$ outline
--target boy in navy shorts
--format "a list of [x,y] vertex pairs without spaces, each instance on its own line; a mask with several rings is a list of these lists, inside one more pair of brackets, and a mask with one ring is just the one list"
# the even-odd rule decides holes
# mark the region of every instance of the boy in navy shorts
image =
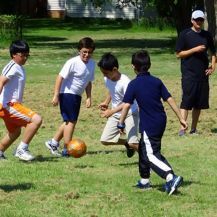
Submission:
[[166,127],[166,120],[167,118],[161,100],[162,99],[168,103],[177,116],[184,129],[187,129],[187,124],[181,115],[180,111],[171,95],[161,80],[151,75],[149,71],[148,71],[151,65],[150,57],[147,51],[139,51],[132,55],[132,65],[137,76],[136,78],[129,83],[123,100],[124,104],[119,124],[117,126],[122,132],[125,127],[124,121],[132,103],[136,100],[139,107],[140,122],[139,129],[140,127],[141,138],[139,146],[139,170],[141,179],[136,186],[141,189],[148,189],[151,187],[149,179],[150,177],[150,169],[157,173],[161,178],[166,179],[166,183],[164,186],[165,191],[170,195],[182,184],[183,178],[174,174],[174,171],[166,159],[161,153],[161,140]]
[[55,134],[53,138],[45,142],[46,147],[50,150],[51,154],[61,157],[61,155],[58,149],[60,140],[63,138],[64,140],[64,148],[62,152],[62,156],[63,156],[67,156],[66,144],[70,142],[72,138],[79,114],[81,102],[82,95],[85,90],[87,97],[86,102],[86,106],[88,109],[91,105],[91,98],[92,82],[94,79],[95,61],[91,57],[91,56],[95,49],[95,45],[93,40],[89,37],[85,37],[79,41],[78,46],[79,55],[68,60],[65,64],[57,77],[55,85],[55,89],[53,98],[52,103],[55,106],[60,104],[60,110],[63,122]]

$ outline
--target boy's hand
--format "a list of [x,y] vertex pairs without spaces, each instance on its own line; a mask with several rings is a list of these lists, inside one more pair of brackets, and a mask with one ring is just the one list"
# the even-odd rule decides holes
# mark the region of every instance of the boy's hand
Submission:
[[52,102],[53,106],[57,106],[59,102],[59,96],[54,95],[53,100],[52,98]]
[[180,122],[184,130],[187,130],[188,126],[187,122],[183,119],[180,119]]
[[99,103],[101,104],[97,107],[102,111],[106,111],[108,109],[108,105],[104,103]]
[[107,110],[102,110],[101,113],[101,117],[109,118],[109,117],[113,115],[113,113],[111,109],[105,109]]
[[125,123],[121,124],[119,123],[118,122],[117,127],[119,130],[120,134],[126,134],[125,131]]
[[88,98],[86,100],[86,108],[90,108],[91,106],[91,100],[92,99]]

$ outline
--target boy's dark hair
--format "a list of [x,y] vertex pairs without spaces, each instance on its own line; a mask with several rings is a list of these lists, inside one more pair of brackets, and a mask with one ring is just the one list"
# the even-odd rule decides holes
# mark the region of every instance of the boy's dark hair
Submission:
[[113,54],[109,53],[105,53],[101,58],[101,59],[98,63],[97,65],[101,68],[107,70],[112,71],[115,66],[118,70],[119,66],[118,61],[116,57]]
[[29,53],[30,49],[28,43],[22,40],[15,40],[17,41],[13,41],[10,46],[9,49],[11,58],[14,54],[19,53]]
[[95,44],[93,40],[89,37],[85,37],[83,38],[79,41],[78,45],[77,49],[78,47],[78,50],[81,50],[83,48],[92,48],[93,52],[95,49]]
[[149,69],[151,65],[151,62],[150,57],[148,51],[144,50],[142,50],[137,52],[132,55],[132,60],[131,62],[133,66],[134,64],[134,68],[135,66],[136,71],[141,72],[147,72]]

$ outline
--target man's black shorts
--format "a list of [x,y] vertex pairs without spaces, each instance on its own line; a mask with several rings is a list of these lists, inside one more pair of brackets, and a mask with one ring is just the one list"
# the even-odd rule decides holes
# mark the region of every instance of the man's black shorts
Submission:
[[182,101],[180,107],[182,109],[191,110],[192,108],[199,109],[208,109],[209,107],[209,82],[207,81],[186,81],[182,80]]

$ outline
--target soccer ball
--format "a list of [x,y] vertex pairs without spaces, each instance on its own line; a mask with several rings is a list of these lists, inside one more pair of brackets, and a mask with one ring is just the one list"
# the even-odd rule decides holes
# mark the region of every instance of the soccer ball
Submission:
[[72,139],[67,145],[67,151],[69,155],[75,158],[79,158],[86,154],[87,147],[86,146],[85,142],[80,139],[76,138]]

